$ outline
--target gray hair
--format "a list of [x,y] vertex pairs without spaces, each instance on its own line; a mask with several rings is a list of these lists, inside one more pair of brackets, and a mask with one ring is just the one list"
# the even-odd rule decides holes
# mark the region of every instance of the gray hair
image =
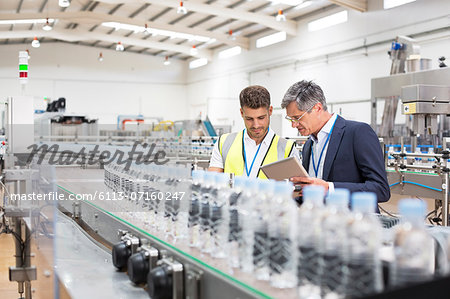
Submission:
[[323,92],[320,86],[311,81],[303,80],[294,84],[288,89],[283,98],[281,105],[282,108],[286,108],[290,103],[295,101],[297,104],[297,108],[302,111],[306,111],[317,103],[322,103],[323,110],[327,111],[327,106],[325,97]]

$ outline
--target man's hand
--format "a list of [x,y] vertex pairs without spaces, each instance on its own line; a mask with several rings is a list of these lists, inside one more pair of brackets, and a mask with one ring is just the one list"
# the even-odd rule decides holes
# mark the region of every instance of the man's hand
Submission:
[[296,185],[302,185],[303,187],[307,185],[319,185],[325,188],[326,192],[328,190],[329,186],[328,182],[325,181],[321,179],[309,177],[294,177],[290,178],[290,181]]

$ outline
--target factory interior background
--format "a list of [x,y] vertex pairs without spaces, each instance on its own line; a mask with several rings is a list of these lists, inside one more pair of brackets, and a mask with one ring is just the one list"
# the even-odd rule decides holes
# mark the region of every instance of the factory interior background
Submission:
[[[261,85],[269,91],[273,110],[269,126],[277,135],[297,141],[300,150],[306,139],[285,119],[286,111],[280,106],[288,87],[301,80],[313,81],[323,89],[330,113],[336,113],[348,120],[363,122],[372,126],[382,141],[391,195],[390,201],[380,204],[385,230],[397,224],[400,199],[412,197],[424,199],[428,223],[442,229],[433,249],[423,246],[422,256],[434,250],[433,269],[436,291],[447,291],[450,272],[450,233],[444,230],[448,223],[448,170],[444,144],[450,132],[449,118],[438,118],[437,136],[422,138],[418,135],[404,141],[414,147],[424,142],[413,161],[427,176],[423,181],[407,174],[415,171],[403,165],[402,135],[410,124],[397,94],[382,96],[385,87],[373,79],[411,74],[411,84],[416,84],[413,72],[441,71],[422,84],[443,86],[444,104],[449,105],[450,76],[446,65],[450,64],[450,0],[203,0],[1,0],[0,5],[0,152],[2,159],[0,216],[7,221],[0,225],[0,298],[150,298],[232,298],[309,298],[317,292],[312,282],[303,290],[300,270],[288,270],[285,277],[269,266],[273,252],[268,249],[264,271],[248,272],[239,258],[240,268],[225,264],[210,251],[163,235],[156,216],[149,224],[142,212],[150,207],[104,201],[96,207],[83,203],[81,208],[67,201],[57,202],[63,206],[38,207],[39,220],[49,224],[50,230],[40,223],[34,231],[33,211],[37,208],[14,204],[8,209],[12,193],[30,193],[26,181],[35,179],[30,168],[12,157],[16,145],[21,154],[24,144],[58,144],[62,150],[78,150],[84,143],[112,150],[130,151],[134,141],[143,140],[162,148],[176,166],[183,165],[183,171],[139,168],[125,169],[112,165],[71,167],[67,165],[44,173],[53,179],[47,181],[62,194],[107,192],[108,196],[123,187],[120,180],[137,181],[159,175],[197,183],[194,171],[207,170],[214,144],[220,134],[241,131],[245,128],[240,112],[239,93],[250,85]],[[133,253],[145,252],[145,279],[129,282],[131,264],[118,265],[112,248],[118,244]],[[425,68],[392,72],[394,62],[390,54],[395,42],[413,47],[416,60],[427,60]],[[326,284],[320,285],[319,298],[361,298],[378,293],[381,297],[392,289],[374,286],[361,292],[350,293]],[[54,123],[47,107],[62,98],[66,99],[62,110],[51,112],[68,118],[81,119],[90,125],[76,128]],[[399,106],[391,116],[390,135],[383,136],[379,131],[386,123],[385,99],[393,99]],[[418,287],[391,294],[392,298],[421,298],[423,290]],[[169,272],[170,286],[151,278],[152,268]],[[234,253],[230,240],[226,253],[230,260],[244,252],[239,242]],[[20,247],[11,234],[10,227],[22,230]],[[183,37],[157,32],[157,28],[192,35]],[[336,24],[322,25],[316,22],[331,17],[337,20]],[[207,235],[214,244],[216,232],[212,223]],[[379,257],[392,261],[389,251],[382,249]],[[391,229],[383,241],[393,247]],[[9,126],[19,124],[31,127],[9,131]],[[163,230],[177,230],[179,224],[167,224]],[[153,265],[151,245],[159,251]],[[42,29],[43,20],[50,21],[51,30]],[[98,139],[81,139],[85,135],[103,135]],[[23,254],[23,265],[19,266],[17,250]],[[286,277],[293,273],[299,277],[294,283]],[[10,22],[14,20],[40,19],[34,22]],[[204,33],[209,39],[197,41]],[[386,85],[387,94],[395,85]],[[269,43],[267,37],[280,39]],[[87,275],[87,265],[94,265]],[[254,278],[264,272],[263,278]]]

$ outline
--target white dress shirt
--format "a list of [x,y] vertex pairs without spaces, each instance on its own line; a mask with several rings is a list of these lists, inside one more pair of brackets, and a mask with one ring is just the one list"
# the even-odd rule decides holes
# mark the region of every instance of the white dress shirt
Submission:
[[[316,175],[313,165],[313,157],[311,156],[309,166],[309,170],[308,172],[310,177],[316,177],[323,180],[323,171],[324,163],[326,156],[331,137],[331,136],[326,145],[325,143],[335,122],[337,118],[337,114],[335,112],[328,121],[322,128],[317,135],[317,138],[311,135],[312,142],[313,140],[311,154],[314,155],[314,160],[316,168],[319,162],[317,176]],[[334,184],[329,182],[329,192],[334,191]],[[322,157],[319,164],[320,153],[321,155],[322,149],[323,151]]]
[[[244,142],[246,156],[247,168],[250,172],[249,177],[252,178],[256,178],[259,170],[264,158],[265,157],[275,133],[270,127],[265,137],[261,143],[261,147],[255,159],[255,156],[259,146],[253,139],[252,140],[245,129]],[[224,169],[223,160],[219,150],[219,142],[217,141],[214,146],[214,147],[210,162],[210,167],[215,167],[219,168]],[[299,152],[294,148],[289,156],[296,156],[300,162]],[[252,167],[251,172],[250,169],[251,165],[254,158],[255,160]],[[245,168],[243,175],[246,176],[247,174]]]

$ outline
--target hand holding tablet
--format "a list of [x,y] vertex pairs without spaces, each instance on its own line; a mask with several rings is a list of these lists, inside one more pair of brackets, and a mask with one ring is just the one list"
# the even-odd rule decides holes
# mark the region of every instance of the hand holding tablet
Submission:
[[310,177],[300,162],[296,157],[290,157],[285,159],[281,160],[262,166],[261,170],[269,179],[273,179],[278,181],[282,181],[288,179],[292,177]]

